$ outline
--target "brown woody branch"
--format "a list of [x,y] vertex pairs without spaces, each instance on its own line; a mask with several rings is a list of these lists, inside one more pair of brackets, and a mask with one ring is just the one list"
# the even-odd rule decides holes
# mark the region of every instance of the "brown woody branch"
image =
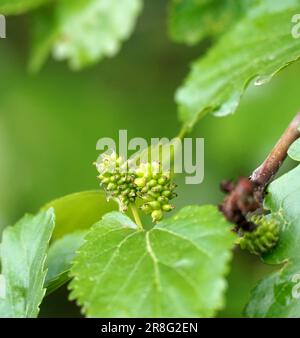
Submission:
[[247,215],[261,209],[265,190],[266,187],[274,177],[278,171],[287,156],[288,149],[295,140],[300,137],[300,133],[298,129],[300,122],[300,113],[298,113],[293,120],[271,152],[261,166],[253,172],[250,178],[241,177],[237,183],[227,181],[221,182],[221,189],[228,194],[221,205],[219,207],[227,219],[231,222],[236,224],[236,228],[237,232],[241,228],[245,230],[251,231],[255,225],[247,221]]
[[298,128],[300,124],[300,113],[298,113],[292,121],[280,139],[262,165],[253,172],[250,179],[254,183],[259,186],[264,187],[269,183],[276,174],[287,156],[288,149],[295,140],[299,138],[300,134]]

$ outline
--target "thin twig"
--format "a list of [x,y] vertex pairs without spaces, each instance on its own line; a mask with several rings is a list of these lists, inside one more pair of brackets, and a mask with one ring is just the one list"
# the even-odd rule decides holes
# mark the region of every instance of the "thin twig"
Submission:
[[253,229],[253,224],[247,220],[247,215],[261,209],[266,186],[267,186],[276,174],[287,156],[288,150],[293,142],[300,137],[299,127],[300,123],[300,113],[298,113],[293,120],[271,152],[261,166],[254,171],[250,178],[240,177],[237,183],[231,182],[222,182],[221,188],[227,195],[223,202],[219,207],[227,219],[231,222],[236,224],[236,228],[237,232],[241,228],[250,231]]
[[133,203],[130,204],[130,205],[132,213],[136,223],[137,224],[139,229],[142,230],[143,230],[143,226],[140,218],[138,210],[135,204]]
[[253,172],[250,179],[254,183],[261,188],[265,188],[266,186],[272,179],[278,171],[287,156],[288,149],[294,141],[300,137],[300,133],[298,129],[300,125],[300,113],[298,113],[292,121],[280,139],[262,165]]

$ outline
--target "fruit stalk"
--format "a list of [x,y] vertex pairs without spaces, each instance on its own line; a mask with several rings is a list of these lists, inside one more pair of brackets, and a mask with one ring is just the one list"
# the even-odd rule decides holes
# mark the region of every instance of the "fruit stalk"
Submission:
[[139,229],[139,230],[143,230],[143,226],[140,218],[138,210],[135,204],[133,203],[130,204],[130,205],[133,216],[136,223]]

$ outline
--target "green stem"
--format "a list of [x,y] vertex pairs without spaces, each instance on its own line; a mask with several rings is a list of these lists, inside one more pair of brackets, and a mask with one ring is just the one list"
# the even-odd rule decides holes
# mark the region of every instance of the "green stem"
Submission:
[[140,218],[138,210],[135,204],[133,203],[131,204],[130,205],[131,209],[134,219],[140,230],[143,230],[143,226]]
[[188,132],[189,130],[190,129],[186,126],[188,125],[184,125],[181,129],[178,135],[177,134],[177,138],[181,139],[181,141]]
[[[182,141],[186,134],[188,133],[189,129],[187,125],[184,125],[181,129],[179,133],[175,138],[179,138]],[[174,172],[174,165],[173,161],[174,159],[175,153],[177,150],[172,147],[170,156],[170,160],[173,165],[171,167],[171,177],[174,177],[175,173]]]

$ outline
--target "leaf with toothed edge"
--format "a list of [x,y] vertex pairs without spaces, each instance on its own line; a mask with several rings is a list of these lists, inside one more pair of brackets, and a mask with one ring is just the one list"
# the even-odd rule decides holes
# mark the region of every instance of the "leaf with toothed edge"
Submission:
[[54,212],[52,208],[47,211],[43,211],[35,216],[27,215],[23,218],[13,227],[9,227],[4,230],[1,246],[1,259],[2,273],[1,278],[0,317],[11,318],[32,318],[37,317],[39,311],[39,307],[45,294],[44,283],[46,272],[45,263],[48,246],[54,227]]
[[183,209],[173,216],[163,221],[148,231],[142,231],[126,216],[116,212],[105,215],[101,221],[92,227],[76,257],[71,272],[73,279],[70,285],[71,291],[71,299],[76,299],[82,310],[89,317],[211,317],[223,304],[223,294],[226,284],[224,277],[228,271],[228,264],[231,257],[231,250],[234,244],[235,236],[231,231],[229,225],[214,206],[190,206]]
[[180,119],[187,127],[192,128],[199,119],[208,113],[212,113],[219,117],[234,113],[246,88],[253,79],[257,86],[266,83],[279,71],[300,57],[300,42],[292,36],[292,16],[299,11],[300,0],[289,0],[283,1],[275,0],[259,0],[254,2],[243,18],[224,35],[220,39],[209,51],[207,55],[195,62],[189,75],[183,86],[177,91],[176,100],[179,106],[179,113]]
[[[282,218],[282,225],[279,243],[271,252],[263,257],[264,261],[269,264],[281,264],[281,268],[276,272],[261,281],[252,292],[250,300],[245,310],[246,315],[250,317],[300,317],[300,304],[299,300],[300,294],[300,206],[300,165],[273,182],[268,189],[268,194],[265,200],[265,207]],[[289,153],[295,159],[297,159],[300,149],[299,141],[296,141],[290,149]]]

